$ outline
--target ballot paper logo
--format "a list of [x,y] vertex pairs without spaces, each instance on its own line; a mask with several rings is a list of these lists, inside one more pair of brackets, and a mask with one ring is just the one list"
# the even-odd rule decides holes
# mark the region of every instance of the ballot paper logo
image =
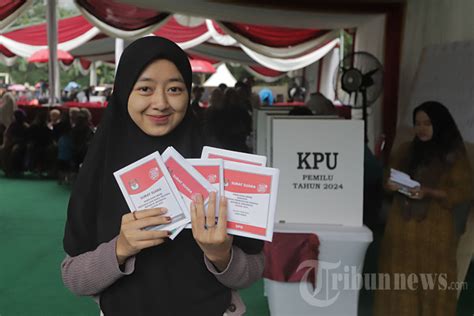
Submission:
[[215,183],[217,180],[217,176],[214,174],[209,174],[207,178],[210,183]]
[[129,181],[129,186],[132,191],[135,191],[139,189],[140,187],[140,186],[137,179],[133,179]]
[[268,185],[264,184],[260,184],[257,186],[257,190],[259,193],[263,193],[267,191],[268,187]]
[[151,180],[157,180],[160,176],[160,170],[156,167],[149,169],[149,176]]

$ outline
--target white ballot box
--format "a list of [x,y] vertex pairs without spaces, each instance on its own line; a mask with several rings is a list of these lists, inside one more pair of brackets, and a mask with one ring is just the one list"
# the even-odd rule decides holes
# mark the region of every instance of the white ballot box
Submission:
[[367,249],[373,238],[371,230],[364,226],[360,227],[336,225],[310,224],[275,224],[274,232],[287,233],[315,233],[319,238],[320,242],[316,286],[315,290],[309,282],[296,282],[290,283],[273,281],[268,279],[264,279],[264,287],[268,302],[271,316],[285,316],[290,315],[301,316],[305,315],[340,316],[357,315],[359,292],[363,278],[362,273],[365,254]]

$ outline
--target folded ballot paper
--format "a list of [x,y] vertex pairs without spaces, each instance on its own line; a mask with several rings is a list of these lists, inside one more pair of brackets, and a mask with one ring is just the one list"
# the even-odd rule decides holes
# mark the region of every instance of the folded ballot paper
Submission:
[[165,224],[147,228],[153,230],[172,230],[187,224],[190,220],[189,208],[185,204],[164,163],[158,152],[155,152],[115,172],[114,175],[117,182],[131,212],[153,208],[164,207],[168,209],[167,216],[171,216],[172,222],[169,224]]
[[398,191],[403,194],[407,195],[411,195],[410,194],[409,190],[420,186],[420,183],[414,180],[407,174],[398,170],[394,169],[390,169],[390,181],[391,181],[401,186],[401,187]]
[[[191,228],[189,212],[193,195],[199,193],[203,196],[205,204],[208,204],[210,192],[215,191],[218,197],[223,194],[228,198],[228,234],[270,241],[272,240],[274,218],[278,188],[279,170],[265,167],[266,157],[204,146],[201,159],[184,159],[174,148],[170,147],[161,156],[156,152],[114,173],[117,181],[131,211],[138,211],[144,209],[156,207],[167,207],[168,215],[172,217],[172,223],[151,228],[171,230],[172,234],[169,239],[174,239],[184,228]],[[218,218],[218,204],[214,216]],[[161,177],[157,179],[156,173]]]

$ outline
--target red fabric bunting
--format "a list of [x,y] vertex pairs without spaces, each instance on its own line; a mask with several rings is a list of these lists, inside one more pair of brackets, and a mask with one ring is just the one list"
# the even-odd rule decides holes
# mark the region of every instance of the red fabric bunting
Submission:
[[249,66],[252,70],[266,77],[277,77],[282,75],[285,73],[270,69],[263,66]]
[[182,25],[178,23],[174,17],[172,17],[161,27],[152,34],[159,36],[164,37],[177,43],[182,43],[187,42],[196,38],[204,34],[208,31],[206,24],[201,24],[195,27],[187,27]]
[[300,44],[319,37],[330,31],[328,30],[306,29],[286,28],[282,27],[266,26],[238,23],[234,23],[222,22],[223,25],[232,31],[241,35],[256,43],[272,47],[287,47]]
[[80,61],[79,59],[82,68],[86,70],[89,69],[90,65],[91,65],[91,61],[81,58],[80,57]]
[[120,3],[118,1],[110,0],[77,0],[76,3],[103,22],[115,28],[127,31],[139,30],[162,21],[168,17],[169,13],[163,13],[153,10],[140,8],[132,5]]
[[27,2],[24,0],[3,0],[1,1],[0,2],[0,20],[3,20],[9,16],[19,8]]
[[[38,46],[47,45],[47,26],[45,22],[41,24],[28,27],[2,34],[4,36],[12,40],[30,45]],[[58,21],[58,43],[66,42],[76,38],[88,31],[93,27],[82,15],[74,17],[62,19]]]
[[9,50],[4,46],[0,44],[0,53],[7,57],[12,57],[17,56]]

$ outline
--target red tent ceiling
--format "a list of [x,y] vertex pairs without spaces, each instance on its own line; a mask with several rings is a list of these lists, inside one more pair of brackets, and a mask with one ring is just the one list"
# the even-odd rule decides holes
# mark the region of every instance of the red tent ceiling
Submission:
[[0,20],[4,20],[24,4],[26,3],[26,0],[2,0],[0,3]]
[[107,24],[116,28],[128,31],[141,29],[160,22],[170,15],[167,13],[161,13],[154,10],[144,9],[131,5],[125,4],[112,0],[76,0],[76,4],[80,6],[106,24]]

